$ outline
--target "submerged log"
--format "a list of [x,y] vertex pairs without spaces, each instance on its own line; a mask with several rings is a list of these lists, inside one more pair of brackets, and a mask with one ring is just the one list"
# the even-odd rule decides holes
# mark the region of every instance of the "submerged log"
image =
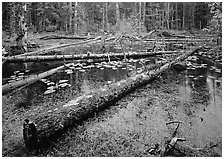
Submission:
[[40,143],[41,146],[46,145],[51,141],[56,139],[63,133],[68,129],[83,120],[89,117],[93,113],[104,109],[120,99],[125,95],[132,91],[138,87],[146,84],[153,80],[166,70],[171,67],[171,65],[182,60],[191,55],[195,53],[199,49],[195,49],[187,52],[179,56],[170,62],[165,64],[158,68],[148,72],[147,73],[137,74],[124,80],[118,82],[102,88],[94,92],[80,96],[73,100],[62,106],[57,106],[52,109],[48,110],[44,107],[39,107],[37,111],[30,110],[30,114],[28,111],[26,118],[30,119],[35,122],[38,126],[37,127],[37,131]]
[[[108,58],[108,56],[112,59],[115,57],[121,59],[125,58],[123,53],[111,53],[109,54],[93,54],[87,55],[89,54],[70,55],[55,55],[29,56],[20,56],[2,57],[2,61],[3,60],[6,62],[36,62],[51,61],[70,60],[80,60],[87,59],[85,60],[92,59],[97,59],[104,58]],[[139,53],[135,52],[129,53],[125,53],[126,57],[129,58],[139,58],[151,56],[167,54],[176,54],[179,52],[177,51],[159,51],[155,52],[147,52]]]
[[32,76],[26,79],[23,79],[19,81],[17,81],[13,83],[6,84],[2,86],[2,94],[5,94],[10,91],[16,88],[20,87],[24,85],[28,85],[33,83],[41,79],[57,72],[62,69],[68,65],[69,65],[68,63],[67,65],[63,65],[61,66],[50,70],[39,74],[34,76]]

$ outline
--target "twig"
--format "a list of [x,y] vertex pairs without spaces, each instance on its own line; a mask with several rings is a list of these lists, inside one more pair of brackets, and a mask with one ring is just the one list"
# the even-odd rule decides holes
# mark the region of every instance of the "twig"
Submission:
[[166,125],[176,123],[184,123],[181,121],[169,121],[171,122],[167,122]]

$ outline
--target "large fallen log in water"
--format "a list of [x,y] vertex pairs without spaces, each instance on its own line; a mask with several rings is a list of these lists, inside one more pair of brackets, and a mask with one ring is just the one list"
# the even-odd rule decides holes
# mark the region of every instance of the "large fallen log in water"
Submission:
[[138,87],[148,83],[153,80],[166,70],[171,67],[171,65],[182,60],[191,55],[195,53],[199,49],[195,49],[184,53],[173,60],[165,64],[158,68],[148,72],[147,73],[137,74],[124,80],[118,82],[106,87],[106,86],[94,92],[80,96],[73,100],[62,106],[55,106],[54,109],[47,110],[44,106],[39,108],[34,111],[30,111],[30,115],[25,117],[34,121],[37,125],[37,131],[41,146],[44,145],[57,138],[69,128],[75,124],[81,121],[86,118],[88,118],[91,114],[107,107]]
[[59,67],[55,68],[45,72],[38,74],[34,76],[28,77],[30,78],[23,79],[19,81],[17,81],[13,83],[6,84],[2,86],[2,94],[4,94],[14,89],[22,86],[25,85],[31,84],[39,80],[48,76],[57,72],[65,67],[69,65],[70,64],[65,64],[67,65],[63,65]]
[[[120,58],[118,59],[122,59],[124,58],[124,54],[122,53],[109,53],[111,54],[94,54],[86,55],[88,54],[70,55],[55,55],[29,56],[19,56],[21,57],[16,56],[6,57],[2,57],[2,60],[4,60],[4,63],[11,62],[39,62],[48,61],[73,60],[80,60],[87,59],[85,60],[92,59],[97,59],[108,58],[108,55],[109,55],[110,58],[113,59],[113,57]],[[179,52],[177,51],[159,51],[155,52],[147,52],[139,53],[135,52],[127,53],[125,54],[127,58],[137,58],[148,57],[157,55],[170,54],[175,54]]]

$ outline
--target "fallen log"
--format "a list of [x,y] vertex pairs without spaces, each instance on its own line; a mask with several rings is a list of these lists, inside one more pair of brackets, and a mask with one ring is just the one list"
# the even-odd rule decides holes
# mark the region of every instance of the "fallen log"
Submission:
[[148,73],[137,74],[124,80],[122,80],[109,86],[106,86],[94,92],[87,94],[82,95],[75,99],[62,106],[54,107],[54,109],[47,110],[44,106],[39,108],[35,112],[32,110],[26,114],[30,114],[29,116],[27,115],[26,118],[30,119],[37,124],[37,131],[40,142],[40,145],[44,145],[57,138],[63,133],[70,127],[88,117],[93,113],[98,111],[104,109],[120,99],[124,96],[138,87],[146,84],[153,80],[166,70],[171,67],[171,65],[186,58],[187,57],[195,53],[199,49],[195,49],[189,51],[184,54],[179,56],[174,60],[161,66],[160,68],[147,72]]
[[78,40],[83,39],[81,40],[86,39],[92,39],[92,37],[88,36],[72,36],[58,35],[49,35],[47,36],[41,37],[38,39],[42,40],[57,39],[76,39]]
[[[113,57],[120,58],[118,59],[122,59],[124,58],[124,54],[122,53],[111,53],[109,54],[93,54],[87,55],[89,54],[69,55],[52,55],[26,56],[19,56],[2,57],[2,61],[3,59],[4,63],[9,62],[36,62],[51,61],[72,60],[95,59],[108,58],[109,55],[109,58],[113,59]],[[155,52],[148,52],[136,53],[138,52],[125,53],[126,57],[129,58],[137,58],[148,57],[157,55],[170,54],[176,54],[179,52],[177,51],[159,51]]]
[[[96,43],[101,42],[101,36],[96,37],[95,39],[91,39],[79,42],[66,44],[55,46],[47,48],[45,48],[35,51],[22,54],[18,55],[17,56],[17,57],[31,55],[37,55],[41,53],[41,54],[45,54],[52,50],[57,49],[65,48],[70,47],[72,47],[78,45],[90,43]],[[105,40],[106,41],[107,41],[115,39],[115,37],[111,37]]]
[[191,37],[193,38],[186,38],[182,39],[176,38],[159,38],[153,39],[155,38],[151,39],[146,39],[142,41],[152,41],[150,42],[159,41],[174,42],[210,42],[211,40],[212,39],[204,38],[197,38]]
[[67,65],[63,65],[59,67],[55,68],[45,72],[38,74],[34,76],[32,76],[26,79],[23,79],[19,81],[17,81],[13,83],[6,84],[2,86],[2,94],[5,94],[16,88],[20,87],[24,85],[29,85],[43,78],[53,74],[57,72],[65,67],[69,65],[70,64],[65,64]]

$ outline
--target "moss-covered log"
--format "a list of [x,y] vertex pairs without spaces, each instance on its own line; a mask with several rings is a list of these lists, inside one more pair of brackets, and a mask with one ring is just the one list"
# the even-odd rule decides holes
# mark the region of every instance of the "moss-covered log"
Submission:
[[[76,60],[80,60],[87,59],[85,60],[92,59],[105,59],[109,56],[111,60],[112,59],[116,57],[117,58],[122,59],[124,58],[124,54],[122,53],[112,53],[108,54],[93,54],[87,55],[89,54],[69,55],[55,55],[29,56],[22,56],[2,57],[2,60],[5,62],[36,62],[51,61]],[[138,52],[127,53],[125,54],[127,58],[137,58],[148,57],[157,55],[168,54],[175,54],[179,52],[177,51],[159,51],[155,52],[150,52],[136,53]]]
[[179,56],[170,62],[165,64],[158,68],[148,72],[147,73],[137,74],[125,80],[122,80],[109,86],[100,89],[94,92],[87,94],[81,96],[73,100],[62,106],[56,108],[52,110],[46,110],[44,107],[36,112],[30,112],[30,115],[26,117],[32,120],[37,124],[37,131],[41,146],[44,145],[50,141],[54,140],[58,137],[69,128],[73,126],[77,123],[88,117],[91,114],[107,107],[138,87],[148,83],[157,77],[162,73],[168,69],[171,65],[182,60],[196,52],[199,49],[195,49],[187,52]]

